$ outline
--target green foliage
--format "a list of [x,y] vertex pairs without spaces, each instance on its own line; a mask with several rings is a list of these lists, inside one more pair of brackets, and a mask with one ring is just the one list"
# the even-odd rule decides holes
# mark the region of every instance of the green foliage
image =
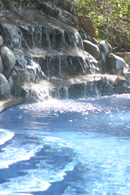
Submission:
[[126,50],[128,50],[130,46],[130,1],[128,0],[74,0],[74,8],[76,12],[86,15],[90,16],[93,20],[95,24],[97,31],[97,36],[100,40],[102,37],[100,36],[107,37],[107,39],[113,47],[118,49],[119,51],[122,47]]

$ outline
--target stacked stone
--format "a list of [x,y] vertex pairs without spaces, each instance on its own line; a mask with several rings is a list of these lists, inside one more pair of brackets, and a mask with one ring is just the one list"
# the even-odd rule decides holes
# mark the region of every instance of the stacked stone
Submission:
[[128,64],[126,64],[125,60],[122,58],[118,56],[113,53],[112,52],[112,48],[110,44],[107,41],[103,40],[100,43],[96,44],[92,43],[91,41],[85,40],[83,42],[84,46],[84,50],[86,51],[94,57],[98,62],[100,68],[101,68],[100,72],[103,73],[111,74],[120,76],[124,76],[129,83],[130,83],[130,70]]
[[7,47],[3,45],[3,41],[4,43],[2,36],[0,36],[0,47],[1,51],[0,60],[0,98],[5,98],[9,96],[11,92],[11,87],[8,81],[8,79],[16,63],[16,60],[15,55],[13,51]]

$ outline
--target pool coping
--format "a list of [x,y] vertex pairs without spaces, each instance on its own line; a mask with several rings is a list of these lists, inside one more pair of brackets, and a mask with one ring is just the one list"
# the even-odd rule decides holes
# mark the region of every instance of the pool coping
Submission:
[[0,103],[0,112],[1,112],[10,107],[13,106],[24,103],[25,102],[25,98],[21,97],[17,97],[15,98],[10,98],[6,100],[1,100]]

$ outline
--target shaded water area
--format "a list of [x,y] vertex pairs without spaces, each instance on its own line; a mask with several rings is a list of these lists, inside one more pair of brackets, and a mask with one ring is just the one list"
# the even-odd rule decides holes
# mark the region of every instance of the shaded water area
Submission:
[[0,114],[0,132],[2,136],[0,143],[0,195],[11,195],[25,194],[42,195],[87,195],[85,194],[94,195],[111,195],[126,195],[130,194],[130,155],[129,151],[130,145],[130,94],[123,94],[121,95],[85,97],[81,97],[74,99],[65,99],[61,100],[55,99],[50,99],[45,101],[25,104],[10,108]]

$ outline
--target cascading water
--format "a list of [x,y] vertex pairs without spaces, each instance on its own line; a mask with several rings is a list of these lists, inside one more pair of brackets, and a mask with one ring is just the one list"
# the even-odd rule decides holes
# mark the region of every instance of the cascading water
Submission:
[[[2,24],[1,25],[1,34],[5,42],[15,52],[17,62],[15,67],[15,71],[19,76],[23,86],[27,98],[32,96],[37,93],[41,94],[43,91],[43,97],[46,92],[48,87],[48,92],[51,91],[51,94],[58,94],[54,91],[61,91],[61,87],[66,89],[69,85],[59,85],[66,80],[67,77],[75,77],[81,75],[94,74],[100,71],[97,65],[97,62],[91,55],[84,51],[83,41],[79,33],[71,26],[62,22],[64,21],[68,22],[68,18],[66,16],[67,12],[65,13],[61,8],[61,13],[59,7],[57,12],[55,6],[50,5],[46,3],[43,3],[45,7],[48,6],[48,9],[54,10],[58,13],[57,18],[61,16],[62,24],[60,20],[59,20],[46,16],[44,12],[38,11],[24,10],[20,11],[20,15],[17,20],[12,22],[12,24],[8,24],[8,21]],[[37,87],[36,92],[34,87],[30,88],[29,83],[39,83],[39,87]],[[44,94],[44,81],[46,85]],[[32,23],[31,25],[30,18],[32,18]],[[25,16],[29,13],[29,17]],[[56,87],[53,83],[57,83]],[[35,97],[42,97],[39,95]],[[42,17],[38,16],[39,13]],[[50,90],[50,86],[53,86]],[[40,89],[39,93],[37,89]],[[65,97],[69,97],[69,93],[68,95]],[[27,23],[30,22],[30,25]]]
[[[24,81],[28,82],[32,82],[31,79],[29,81],[30,76],[28,70],[28,66],[32,67],[32,70],[35,69],[35,64],[38,63],[42,70],[38,72],[40,75],[44,75],[47,78],[58,77],[75,76],[84,74],[93,73],[97,72],[96,67],[93,65],[97,63],[95,59],[88,54],[84,54],[82,49],[83,49],[82,41],[80,36],[77,32],[73,34],[62,31],[56,31],[54,32],[50,30],[46,29],[42,27],[26,27],[28,28],[22,27],[22,28],[9,25],[5,25],[3,30],[9,32],[11,38],[10,43],[12,47],[16,46],[15,49],[16,57],[17,61],[17,65],[25,69],[26,69],[28,79]],[[33,82],[38,82],[35,79],[36,75],[38,78],[38,73],[34,74],[38,71],[33,71],[34,77]],[[19,72],[18,67],[16,67],[18,73]],[[24,36],[28,36],[27,40]],[[68,48],[68,45],[72,46]]]
[[[48,94],[53,97],[58,93],[63,98],[67,87],[69,93],[66,97],[71,97],[90,94],[93,95],[103,93],[117,93],[121,90],[117,86],[116,81],[116,75],[114,81],[111,75],[108,81],[108,76],[100,75],[98,74],[106,72],[104,57],[106,58],[106,54],[103,50],[97,59],[84,50],[83,40],[82,37],[90,41],[97,42],[91,38],[84,30],[75,24],[75,16],[68,12],[58,7],[54,4],[50,2],[44,2],[37,0],[36,2],[28,4],[23,3],[23,8],[18,3],[13,1],[10,6],[11,11],[4,9],[1,18],[0,32],[4,40],[4,44],[14,51],[16,58],[16,64],[14,68],[15,74],[17,74],[21,83],[21,87],[24,95],[31,100],[40,97],[43,91],[43,99],[48,88]],[[129,92],[128,83],[124,81],[121,85],[121,89],[124,92]],[[31,4],[31,10],[26,8]],[[13,78],[9,78],[9,82],[13,80]],[[34,97],[34,94],[39,94],[41,94]],[[62,5],[59,1],[58,5]],[[35,6],[38,9],[34,9]],[[105,42],[101,46],[105,48],[103,45]],[[122,71],[116,71],[121,73]]]
[[[116,81],[125,92],[127,83],[116,75],[109,77],[109,75],[100,75],[100,61],[98,61],[88,53],[84,51],[83,41],[72,20],[71,14],[58,7],[50,2],[45,2],[38,0],[28,2],[24,1],[25,9],[19,8],[19,14],[14,6],[17,0],[10,2],[6,0],[6,8],[3,0],[0,3],[0,9],[3,9],[0,18],[1,23],[0,28],[0,32],[4,40],[4,44],[14,51],[16,58],[16,64],[9,78],[10,83],[14,83],[13,76],[17,76],[18,80],[21,85],[23,95],[29,100],[38,100],[38,102],[28,103],[10,108],[0,114],[0,195],[100,195],[126,195],[130,194],[130,184],[129,173],[130,168],[129,141],[130,137],[129,128],[130,110],[129,94],[108,96],[108,93],[113,94],[118,90],[117,85],[113,84]],[[83,37],[89,37],[82,29]],[[61,0],[56,2],[61,6]],[[11,11],[5,9],[11,6]],[[107,94],[107,96],[98,96],[101,94]],[[26,8],[31,4],[31,9]],[[39,7],[43,8],[42,12]]]

